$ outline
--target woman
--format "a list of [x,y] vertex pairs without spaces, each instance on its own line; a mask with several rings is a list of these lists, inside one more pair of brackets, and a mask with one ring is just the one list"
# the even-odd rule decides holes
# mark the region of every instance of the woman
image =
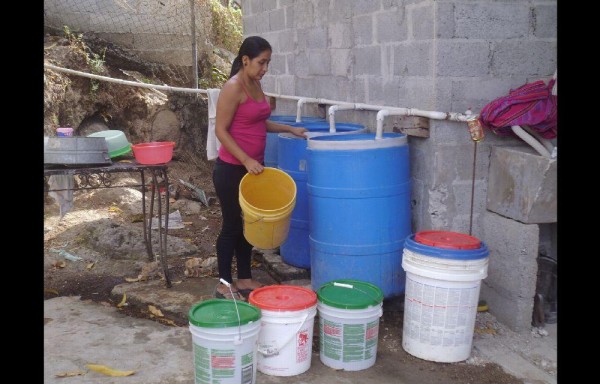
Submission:
[[[229,79],[223,86],[218,97],[215,127],[215,133],[221,144],[213,172],[213,181],[222,212],[222,227],[216,243],[219,277],[231,284],[232,295],[229,287],[219,283],[215,289],[215,297],[241,300],[245,300],[251,291],[262,285],[251,277],[251,259],[252,245],[248,243],[243,234],[243,222],[239,200],[239,185],[242,178],[246,173],[259,174],[263,171],[267,132],[289,132],[297,136],[305,137],[306,129],[268,121],[271,113],[269,102],[261,87],[260,81],[267,71],[271,58],[272,49],[267,40],[257,36],[251,36],[244,40],[233,63]],[[237,259],[237,280],[234,284],[232,277],[232,264],[234,253]]]

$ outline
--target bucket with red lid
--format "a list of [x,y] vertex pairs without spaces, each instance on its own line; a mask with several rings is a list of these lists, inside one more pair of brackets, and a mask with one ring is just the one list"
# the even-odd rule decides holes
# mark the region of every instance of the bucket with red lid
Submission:
[[317,294],[311,290],[300,286],[284,285],[272,285],[259,288],[252,291],[249,297],[249,304],[261,309],[261,328],[258,339],[257,369],[264,374],[276,376],[291,376],[300,374],[308,370],[311,365],[314,319],[317,312]]
[[423,231],[409,236],[405,241],[402,259],[402,266],[406,273],[404,317],[402,345],[405,351],[416,357],[437,362],[456,362],[465,360],[470,357],[481,282],[487,275],[489,251],[485,243],[473,236],[461,233],[448,231]]

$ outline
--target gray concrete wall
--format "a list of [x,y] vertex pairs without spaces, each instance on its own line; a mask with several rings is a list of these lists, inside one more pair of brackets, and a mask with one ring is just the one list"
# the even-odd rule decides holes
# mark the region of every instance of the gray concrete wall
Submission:
[[[188,67],[192,67],[193,60],[192,51],[192,29],[190,0],[169,0],[155,1],[133,0],[124,1],[106,0],[44,0],[44,25],[60,29],[67,25],[74,33],[91,32],[104,39],[132,52],[149,61]],[[198,50],[199,54],[203,51],[209,52],[213,46],[208,46],[206,37],[211,35],[211,17],[210,8],[197,1],[195,8],[195,22]]]
[[[557,29],[556,0],[294,0],[243,0],[244,36],[259,35],[270,41],[273,47],[271,69],[262,82],[266,91],[281,94],[447,112],[465,112],[468,108],[477,113],[488,103],[527,82],[550,79],[557,67]],[[430,120],[430,138],[409,137],[412,185],[412,231],[436,229],[468,233],[470,228],[484,240],[491,232],[481,232],[492,214],[486,210],[489,160],[492,146],[525,146],[521,140],[494,136],[489,130],[476,150],[465,123]],[[510,324],[520,328],[530,316],[534,291],[522,289],[503,296],[509,300],[522,296],[527,303],[517,303]],[[511,282],[513,271],[509,263],[492,262],[489,286],[514,286],[525,282]],[[519,257],[533,263],[532,267],[514,278],[535,280],[535,261],[539,239],[535,235],[526,237],[528,253]],[[512,244],[513,227],[525,225],[507,219],[496,221],[494,242]],[[344,111],[335,116],[341,121],[354,121],[375,130],[375,112]],[[296,102],[278,100],[276,114],[296,114]],[[491,260],[515,258],[504,246],[494,246],[490,255]],[[325,110],[308,104],[302,113],[325,116]],[[473,215],[471,215],[471,193],[474,179]],[[392,124],[386,119],[385,130],[391,130]]]

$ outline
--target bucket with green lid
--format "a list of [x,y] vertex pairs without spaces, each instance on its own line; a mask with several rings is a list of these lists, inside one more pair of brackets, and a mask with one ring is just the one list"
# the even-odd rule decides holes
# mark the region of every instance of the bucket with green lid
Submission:
[[323,284],[317,291],[317,309],[319,317],[319,337],[320,359],[323,364],[332,368],[350,371],[356,371],[366,369],[374,365],[377,352],[379,320],[383,313],[382,307],[384,298],[383,291],[375,285],[367,282],[348,279],[340,279]]
[[189,328],[192,334],[195,377],[195,384],[211,384],[217,381],[221,384],[238,384],[242,383],[255,384],[256,380],[257,342],[261,324],[261,312],[259,308],[244,302],[221,299],[210,299],[193,305],[188,312]]

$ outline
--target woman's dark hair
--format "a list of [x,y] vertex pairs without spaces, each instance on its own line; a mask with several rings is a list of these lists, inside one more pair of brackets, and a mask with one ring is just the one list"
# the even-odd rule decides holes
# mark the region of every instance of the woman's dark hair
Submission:
[[268,50],[272,51],[272,48],[269,42],[263,38],[258,36],[248,36],[243,42],[240,47],[237,57],[234,59],[229,77],[230,78],[234,76],[240,70],[242,63],[242,57],[245,55],[252,59],[260,55],[263,51]]

